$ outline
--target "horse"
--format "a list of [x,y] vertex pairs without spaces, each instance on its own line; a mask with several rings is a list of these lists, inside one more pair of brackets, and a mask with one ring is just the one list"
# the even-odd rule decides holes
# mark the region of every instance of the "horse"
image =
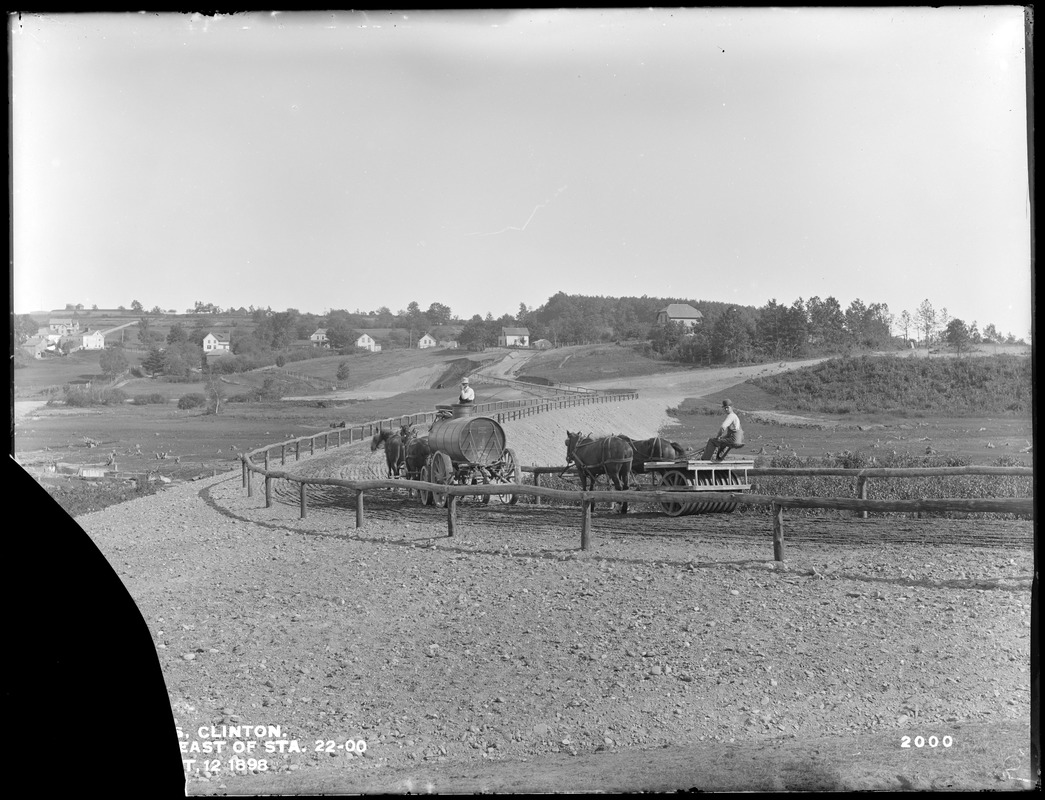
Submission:
[[404,452],[405,471],[407,479],[414,480],[420,480],[421,467],[426,463],[431,451],[427,437],[420,437],[410,426],[403,426],[400,433],[403,442]]
[[[579,432],[568,432],[565,440],[567,465],[575,464],[582,483],[582,490],[594,489],[596,477],[601,474],[607,474],[615,489],[627,491],[629,487],[629,481],[634,453],[632,446],[622,438],[615,436],[593,439],[590,435],[582,437]],[[621,503],[620,513],[625,514],[628,510],[628,502]]]
[[644,440],[636,440],[624,435],[617,435],[632,446],[634,453],[632,465],[632,471],[637,474],[644,474],[646,461],[673,461],[680,457],[674,444],[659,436]]
[[371,442],[371,451],[373,452],[383,445],[384,447],[389,478],[398,477],[405,465],[403,443],[401,435],[382,428],[373,438]]

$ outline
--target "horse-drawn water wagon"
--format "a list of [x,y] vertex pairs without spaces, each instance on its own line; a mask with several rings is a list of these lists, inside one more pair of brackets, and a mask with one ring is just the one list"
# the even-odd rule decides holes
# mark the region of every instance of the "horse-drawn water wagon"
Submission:
[[[456,405],[449,407],[440,407],[441,413],[431,425],[427,438],[430,454],[421,469],[419,480],[449,486],[504,484],[521,484],[521,472],[514,451],[506,446],[506,437],[502,426],[493,418],[475,415],[475,407],[468,405]],[[439,492],[421,491],[420,498],[423,505],[444,505],[447,495]],[[515,494],[499,496],[502,502],[514,503],[518,500]],[[484,495],[483,502],[489,502],[489,495]]]

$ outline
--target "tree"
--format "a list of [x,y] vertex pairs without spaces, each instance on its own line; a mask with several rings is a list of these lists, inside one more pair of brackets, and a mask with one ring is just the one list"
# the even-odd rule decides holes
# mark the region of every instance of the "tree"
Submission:
[[341,382],[348,381],[350,374],[350,369],[347,362],[342,361],[339,364],[336,374],[337,381]]
[[913,318],[909,311],[904,310],[899,317],[899,321],[900,327],[903,332],[905,347],[910,339],[909,334],[910,330],[913,325]]
[[186,377],[201,363],[203,353],[201,348],[187,341],[170,344],[164,353],[164,361],[163,370],[165,374],[173,376]]
[[17,313],[14,317],[14,335],[19,344],[23,344],[30,338],[37,334],[39,327],[36,322],[30,315],[26,314],[18,315]]
[[153,376],[164,371],[164,353],[158,347],[152,347],[142,362],[142,369],[149,374]]
[[226,395],[224,386],[219,377],[212,373],[207,382],[205,388],[209,405],[208,412],[217,415],[220,411],[220,406]]
[[327,336],[331,348],[341,351],[352,348],[359,337],[356,331],[341,321],[337,321],[327,327]]
[[123,373],[128,367],[128,362],[122,347],[114,346],[104,348],[100,355],[99,361],[103,374],[111,380],[115,379],[119,375]]
[[970,343],[971,339],[970,329],[962,320],[955,318],[949,322],[945,331],[945,339],[948,345],[952,347],[957,351],[957,355],[960,357],[962,349],[966,348]]
[[180,322],[176,322],[170,329],[166,338],[167,345],[173,345],[188,342],[189,337],[186,329]]
[[937,324],[937,316],[934,308],[928,299],[925,299],[919,306],[916,313],[920,328],[923,331],[925,344],[928,348]]
[[715,322],[711,335],[711,340],[713,355],[717,361],[733,361],[738,364],[748,350],[751,339],[751,334],[740,313],[740,308],[731,305]]
[[444,325],[450,322],[452,318],[451,308],[440,303],[432,303],[426,313],[430,325]]
[[143,312],[143,305],[140,301],[136,300],[132,300],[131,306],[131,310],[135,312],[139,313]]

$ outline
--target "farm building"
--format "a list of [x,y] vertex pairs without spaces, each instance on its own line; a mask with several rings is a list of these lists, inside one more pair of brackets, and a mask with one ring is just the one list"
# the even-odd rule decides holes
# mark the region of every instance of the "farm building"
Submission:
[[79,332],[80,328],[79,321],[71,318],[50,318],[48,327],[50,332],[54,334],[63,335]]
[[536,349],[543,350],[552,348],[552,341],[542,338],[532,342],[532,347]]
[[216,334],[210,331],[203,340],[203,353],[226,352],[230,351],[230,340],[228,334]]
[[426,349],[436,347],[438,344],[435,338],[431,334],[427,333],[418,340],[418,349]]
[[28,338],[27,341],[20,345],[21,350],[36,359],[40,359],[47,350],[49,345],[47,338],[40,336],[36,336]]
[[502,332],[499,338],[498,346],[505,347],[529,347],[529,332],[527,328],[507,327],[503,327]]
[[82,334],[81,341],[81,348],[87,350],[101,350],[105,348],[105,334],[101,331],[86,331]]
[[693,327],[701,324],[703,320],[703,316],[701,312],[688,304],[681,304],[673,303],[658,311],[657,314],[657,324],[665,324],[669,322],[678,322],[688,327]]
[[368,333],[362,333],[355,342],[355,347],[373,352],[377,352],[381,350],[381,345],[376,342]]
[[325,347],[330,348],[329,339],[327,335],[327,330],[324,328],[318,328],[309,338],[313,345],[321,347]]

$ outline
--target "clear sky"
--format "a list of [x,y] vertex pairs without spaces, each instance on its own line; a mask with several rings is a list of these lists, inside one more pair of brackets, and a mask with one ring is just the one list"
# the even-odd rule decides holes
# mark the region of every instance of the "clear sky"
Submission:
[[442,303],[463,318],[539,306],[554,294],[685,297],[758,306],[814,296],[887,303],[891,312],[914,311],[925,298],[954,317],[1026,337],[1032,315],[1024,12],[1020,6],[958,8],[537,10],[533,11],[257,13],[220,16],[145,13],[24,15],[9,17],[12,106],[13,310],[22,313],[76,303],[185,310],[196,302],[321,313],[330,308],[370,310]]

